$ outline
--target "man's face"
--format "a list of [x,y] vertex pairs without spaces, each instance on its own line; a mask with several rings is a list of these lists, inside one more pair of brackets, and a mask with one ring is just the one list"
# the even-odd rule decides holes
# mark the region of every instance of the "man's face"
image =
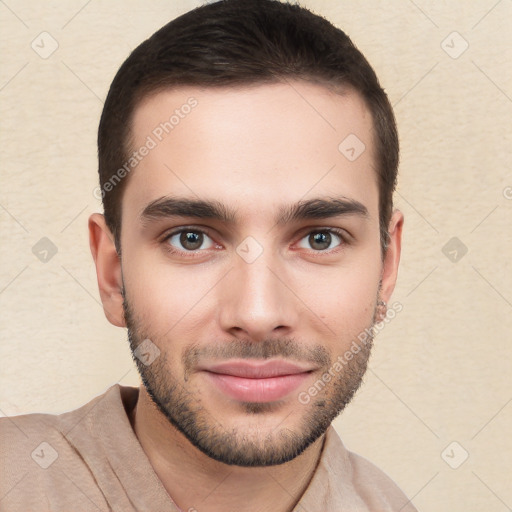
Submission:
[[[126,322],[133,351],[145,340],[149,360],[160,352],[151,364],[137,361],[147,391],[167,418],[198,448],[217,461],[245,466],[278,464],[294,458],[319,437],[348,402],[360,384],[370,351],[370,343],[360,344],[357,336],[373,325],[382,271],[378,216],[378,192],[371,115],[356,92],[336,95],[319,86],[295,82],[238,89],[206,89],[190,88],[161,92],[140,104],[134,114],[132,149],[148,146],[148,135],[155,143],[131,174],[123,197],[121,242]],[[158,129],[178,108],[180,117],[168,134]],[[348,361],[344,355],[356,341],[361,350]],[[181,109],[193,96],[195,107]],[[317,383],[317,393],[309,390]]]

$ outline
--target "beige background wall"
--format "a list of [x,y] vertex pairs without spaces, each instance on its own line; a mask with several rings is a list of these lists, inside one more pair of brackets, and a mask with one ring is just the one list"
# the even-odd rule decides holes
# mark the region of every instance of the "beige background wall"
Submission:
[[[501,511],[512,510],[512,376],[512,152],[512,2],[508,0],[450,1],[371,1],[307,0],[303,3],[331,20],[347,32],[373,64],[395,107],[401,136],[402,152],[400,187],[395,200],[407,217],[401,273],[394,298],[404,308],[379,336],[365,385],[335,426],[349,448],[369,458],[393,477],[422,512]],[[130,50],[171,18],[201,3],[197,1],[87,1],[45,2],[14,0],[0,3],[2,65],[0,71],[1,137],[0,223],[1,229],[0,276],[1,349],[0,408],[4,416],[36,411],[59,412],[79,406],[114,383],[135,384],[139,381],[129,355],[125,331],[108,325],[100,305],[86,227],[88,215],[101,209],[92,192],[96,184],[96,131],[104,97],[113,75]]]

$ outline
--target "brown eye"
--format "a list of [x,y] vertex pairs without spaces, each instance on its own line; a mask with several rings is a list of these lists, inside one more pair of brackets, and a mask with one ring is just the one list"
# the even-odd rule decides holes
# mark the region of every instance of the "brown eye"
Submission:
[[299,245],[301,248],[312,249],[316,251],[323,251],[334,248],[342,244],[344,240],[343,241],[342,235],[331,229],[326,229],[324,230],[311,232],[300,241]]
[[207,249],[213,247],[213,241],[203,231],[186,229],[171,234],[167,239],[167,242],[175,248],[180,250],[191,251],[202,249]]
[[316,233],[309,235],[309,242],[312,248],[317,249],[324,250],[330,247],[331,241],[331,237],[330,233]]

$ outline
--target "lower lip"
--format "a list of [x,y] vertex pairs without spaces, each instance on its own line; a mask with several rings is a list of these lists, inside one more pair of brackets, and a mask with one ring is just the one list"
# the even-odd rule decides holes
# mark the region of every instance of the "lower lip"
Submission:
[[224,393],[237,401],[254,402],[272,402],[283,398],[296,389],[309,377],[309,373],[303,373],[266,378],[246,378],[223,374],[209,372],[205,372],[213,383]]

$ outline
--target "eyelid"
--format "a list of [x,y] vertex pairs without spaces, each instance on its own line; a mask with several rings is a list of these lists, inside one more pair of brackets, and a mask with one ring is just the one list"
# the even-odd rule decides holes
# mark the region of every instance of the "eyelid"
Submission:
[[343,228],[331,226],[323,226],[309,226],[303,229],[298,233],[303,233],[302,237],[308,234],[322,232],[328,232],[336,234],[341,237],[348,238],[351,236],[350,233]]
[[172,236],[187,230],[190,231],[199,232],[207,235],[211,238],[212,237],[211,233],[211,229],[205,226],[189,225],[181,225],[173,227],[167,230],[159,237],[162,241],[167,239]]

